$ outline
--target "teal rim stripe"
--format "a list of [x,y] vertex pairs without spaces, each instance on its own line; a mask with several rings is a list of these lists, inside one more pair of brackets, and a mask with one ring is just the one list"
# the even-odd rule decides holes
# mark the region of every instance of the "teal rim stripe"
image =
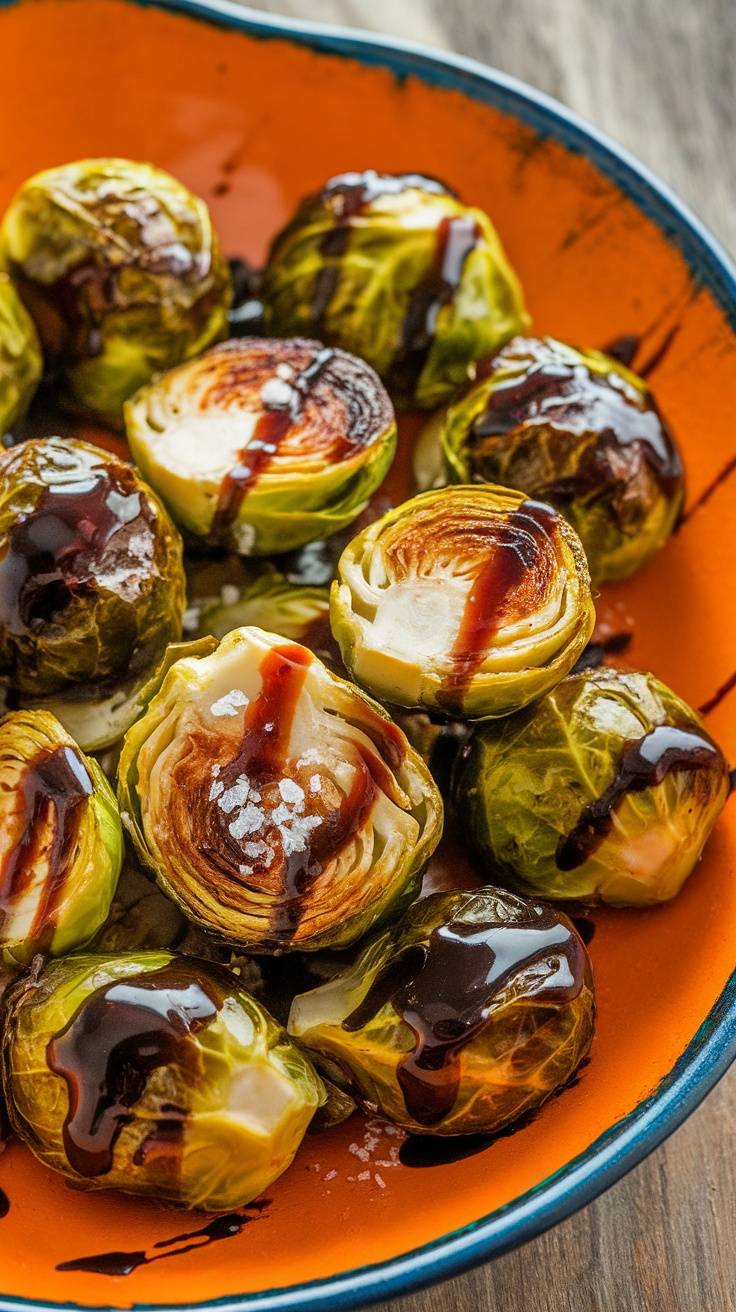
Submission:
[[[466,1227],[394,1259],[301,1285],[192,1304],[134,1304],[132,1312],[181,1312],[183,1306],[205,1312],[339,1312],[403,1295],[455,1275],[532,1239],[602,1193],[651,1152],[692,1113],[736,1058],[736,970],[692,1041],[654,1093],[563,1168],[514,1201]],[[223,0],[127,0],[132,3],[178,13],[260,39],[284,39],[327,54],[389,69],[399,80],[412,76],[430,85],[451,89],[499,110],[588,159],[677,245],[697,282],[712,294],[736,332],[736,269],[718,241],[676,194],[623,148],[550,97],[476,61],[408,43],[335,26],[269,16]],[[65,1301],[49,1303],[0,1296],[0,1312],[83,1312],[91,1306]],[[125,1285],[115,1284],[116,1295],[125,1302]],[[1,9],[24,0],[0,0]]]

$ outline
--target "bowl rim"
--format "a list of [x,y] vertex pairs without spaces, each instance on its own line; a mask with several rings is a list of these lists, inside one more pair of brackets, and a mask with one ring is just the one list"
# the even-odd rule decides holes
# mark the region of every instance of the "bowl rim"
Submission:
[[[183,1305],[198,1312],[341,1312],[409,1294],[434,1283],[447,1280],[535,1238],[603,1193],[665,1140],[692,1113],[736,1059],[736,969],[697,1032],[657,1089],[576,1157],[528,1191],[477,1221],[394,1258],[292,1286],[189,1304],[126,1304],[134,1312],[181,1312]],[[399,79],[412,76],[430,85],[454,90],[507,114],[586,159],[626,194],[679,249],[697,283],[709,291],[736,332],[736,266],[709,228],[671,188],[627,150],[554,98],[481,62],[434,47],[342,26],[263,13],[226,0],[125,0],[142,7],[163,9],[262,39],[285,39],[317,51],[389,69]],[[0,1312],[43,1312],[46,1308],[80,1312],[104,1306],[0,1296]],[[2,10],[25,0],[0,0]]]

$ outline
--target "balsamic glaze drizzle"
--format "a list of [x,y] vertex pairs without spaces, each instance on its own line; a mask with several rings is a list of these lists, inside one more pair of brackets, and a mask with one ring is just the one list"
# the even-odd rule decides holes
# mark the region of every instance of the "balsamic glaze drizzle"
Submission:
[[[79,1271],[110,1276],[128,1276],[140,1267],[157,1261],[179,1256],[207,1247],[211,1243],[234,1237],[242,1233],[243,1229],[270,1205],[270,1199],[265,1199],[248,1204],[244,1213],[235,1213],[216,1217],[200,1229],[160,1241],[153,1245],[154,1249],[169,1249],[173,1251],[148,1253],[144,1250],[125,1252],[113,1251],[63,1262],[57,1265],[56,1270],[64,1272]],[[202,1238],[204,1243],[190,1242]],[[256,1215],[246,1215],[251,1211]]]
[[[474,423],[472,433],[477,471],[484,477],[484,445],[488,445],[488,481],[493,481],[494,446],[483,439],[502,437],[514,431],[542,426],[581,436],[599,433],[589,458],[571,477],[563,477],[545,487],[543,494],[555,504],[564,504],[582,493],[592,494],[618,477],[610,467],[609,451],[637,444],[654,475],[669,495],[680,487],[684,473],[679,454],[665,422],[650,395],[643,402],[626,392],[620,379],[611,384],[607,376],[597,374],[582,363],[573,364],[559,358],[544,339],[522,339],[520,345],[532,361],[521,374],[497,385],[488,397],[486,410]],[[497,357],[478,366],[478,377],[488,377],[507,360],[515,360],[513,340]]]
[[633,639],[633,633],[626,631],[611,635],[599,642],[589,642],[576,663],[571,673],[576,674],[601,667],[608,655],[617,656],[625,654]]
[[721,756],[716,746],[702,734],[668,725],[661,725],[623,749],[615,779],[601,796],[584,808],[577,823],[569,834],[561,836],[556,850],[556,863],[560,870],[569,871],[577,868],[596,851],[612,828],[615,807],[627,793],[638,792],[658,785],[673,771],[721,767]]
[[698,708],[698,713],[702,716],[707,715],[717,708],[723,700],[736,686],[736,670],[716,691],[709,699]]
[[463,696],[477,669],[483,662],[496,634],[507,616],[514,595],[535,569],[542,575],[548,562],[542,558],[545,551],[553,553],[557,521],[556,514],[548,506],[529,500],[507,515],[469,591],[458,634],[450,654],[453,670],[437,698],[445,710],[452,712],[462,711]]
[[[400,349],[389,370],[389,386],[406,393],[413,392],[434,338],[437,316],[442,306],[451,303],[459,286],[466,259],[481,237],[480,229],[471,214],[444,217],[437,228],[434,258],[429,272],[413,289],[401,328]],[[420,175],[381,175],[372,170],[363,173],[345,174],[332,179],[323,190],[320,200],[334,211],[335,223],[323,235],[320,245],[321,254],[327,262],[320,267],[315,283],[311,307],[311,317],[315,325],[320,325],[328,311],[339,282],[339,261],[349,249],[352,220],[365,212],[372,202],[384,195],[397,194],[412,187],[434,195],[454,195],[452,191],[439,181]]]
[[736,470],[736,456],[733,456],[706,487],[693,504],[682,513],[676,527],[676,531],[689,521],[696,512],[709,501],[713,495],[732,475]]
[[[112,1167],[114,1146],[124,1126],[132,1120],[132,1110],[143,1096],[150,1073],[164,1065],[192,1066],[197,1054],[190,1038],[216,1016],[220,1004],[206,992],[197,969],[183,957],[156,971],[120,979],[94,992],[83,1002],[67,1026],[48,1043],[47,1054],[48,1066],[65,1080],[69,1095],[69,1107],[63,1129],[63,1143],[69,1164],[81,1177],[92,1178],[108,1173]],[[180,1136],[172,1144],[175,1151],[180,1147]],[[153,1134],[160,1135],[160,1126],[154,1123]]]
[[534,984],[533,1001],[548,1005],[574,1001],[584,985],[586,962],[585,952],[571,925],[546,906],[530,904],[524,921],[482,924],[452,920],[433,931],[428,942],[409,946],[377,973],[362,1002],[341,1024],[349,1033],[363,1028],[389,1002],[415,1035],[415,1047],[400,1059],[397,1076],[409,1114],[421,1125],[437,1125],[453,1108],[460,1084],[459,1053],[487,1025],[494,1001],[513,978],[533,965],[548,964],[548,975]]
[[[354,783],[338,807],[319,807],[320,823],[304,836],[304,847],[286,852],[277,828],[267,813],[262,831],[272,855],[253,858],[250,873],[231,876],[257,889],[272,888],[275,875],[281,879],[280,895],[276,898],[270,929],[276,947],[285,938],[291,938],[305,910],[304,895],[313,880],[361,827],[373,803],[380,780],[373,779],[374,766],[368,757],[356,752]],[[312,656],[302,645],[286,643],[267,652],[260,665],[261,691],[245,711],[241,748],[233,760],[222,768],[219,779],[225,789],[231,788],[242,775],[265,801],[271,799],[275,784],[299,772],[289,767],[289,744],[295,712]],[[214,842],[205,831],[199,836],[203,847],[226,855],[228,870],[239,871],[243,858],[238,840],[229,833],[230,816],[209,805],[202,799],[195,812],[216,818],[219,829]],[[382,747],[387,760],[394,743],[388,733]]]
[[289,401],[284,407],[266,404],[247,445],[240,452],[235,465],[226,476],[222,483],[211,531],[216,536],[228,528],[236,518],[247,493],[264,471],[268,468],[282,443],[302,414],[304,404],[312,388],[334,357],[334,351],[328,347],[314,352],[309,363],[288,385]]

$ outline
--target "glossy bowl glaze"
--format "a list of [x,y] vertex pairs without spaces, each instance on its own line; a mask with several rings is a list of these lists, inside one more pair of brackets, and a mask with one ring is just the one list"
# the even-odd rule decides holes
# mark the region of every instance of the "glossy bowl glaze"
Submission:
[[[151,159],[208,199],[228,253],[261,262],[272,235],[302,195],[339,170],[370,167],[435,173],[491,214],[525,287],[536,331],[599,347],[625,335],[637,338],[635,365],[645,369],[686,455],[689,492],[685,521],[666,549],[633,581],[604,589],[598,601],[599,636],[631,633],[626,663],[651,670],[706,713],[708,726],[733,760],[736,750],[736,638],[736,564],[730,542],[736,530],[736,427],[736,282],[727,259],[690,213],[640,166],[551,101],[480,66],[348,33],[262,17],[225,3],[134,3],[130,0],[15,0],[0,7],[0,208],[23,179],[38,169],[89,154]],[[736,1050],[736,808],[729,804],[701,864],[675,903],[649,912],[598,912],[591,947],[599,998],[599,1026],[589,1061],[577,1082],[521,1129],[462,1161],[422,1168],[395,1164],[398,1137],[359,1116],[327,1134],[308,1136],[293,1167],[258,1208],[213,1224],[113,1195],[72,1193],[16,1143],[0,1158],[0,1185],[10,1204],[0,1221],[0,1307],[204,1305],[239,1309],[348,1308],[443,1278],[529,1238],[609,1186],[681,1121],[725,1070]],[[404,422],[402,456],[390,479],[393,493],[409,493],[407,447],[414,424]],[[438,877],[465,878],[459,855],[447,848],[434,869]],[[109,1253],[105,1274],[58,1268],[77,1259]]]

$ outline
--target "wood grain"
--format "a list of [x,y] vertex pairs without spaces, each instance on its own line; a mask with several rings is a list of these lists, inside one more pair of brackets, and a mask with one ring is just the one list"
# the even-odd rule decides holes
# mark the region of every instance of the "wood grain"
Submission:
[[[270,0],[251,7],[327,21],[343,22],[448,47],[483,60],[550,92],[623,143],[673,186],[707,222],[731,252],[736,253],[736,5],[733,0]],[[582,1212],[518,1251],[449,1283],[386,1305],[388,1312],[634,1312],[729,1312],[736,1307],[736,1074],[734,1068],[689,1122],[635,1171]],[[428,1186],[423,1173],[416,1187]]]

